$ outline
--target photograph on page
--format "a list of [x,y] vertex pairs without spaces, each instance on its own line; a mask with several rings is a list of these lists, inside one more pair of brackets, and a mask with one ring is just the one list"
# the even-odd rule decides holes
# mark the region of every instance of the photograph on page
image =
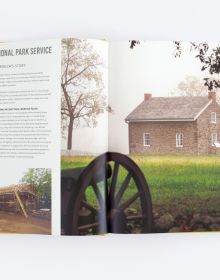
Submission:
[[[83,58],[90,62],[89,55],[71,41],[68,46],[64,45],[64,54],[73,57],[78,51],[81,55],[76,60],[70,61],[71,68],[64,57],[63,79],[61,83],[65,84],[77,78],[73,83],[62,89],[62,122],[65,134],[62,149],[62,171],[61,175],[62,185],[62,235],[84,235],[106,233],[153,233],[207,231],[218,231],[220,226],[219,195],[220,178],[218,174],[219,166],[219,135],[220,123],[218,64],[218,44],[170,42],[132,41],[109,43],[108,70],[109,83],[107,111],[98,117],[103,120],[105,115],[108,120],[108,135],[107,148],[102,151],[98,150],[105,134],[97,130],[102,126],[97,122],[95,129],[91,123],[95,117],[91,114],[88,121],[86,111],[81,115],[82,111],[89,108],[81,100],[85,100],[83,96],[82,84],[93,84],[94,74],[87,64],[81,64]],[[85,115],[86,119],[78,120],[78,116]],[[67,51],[70,46],[73,53]],[[96,105],[100,99],[96,96]],[[85,86],[87,93],[90,88]],[[70,119],[74,111],[75,115]]]
[[[132,181],[124,181],[120,178],[124,175],[119,170],[118,178],[127,184],[127,192],[132,202],[125,211],[130,212],[125,219],[130,221],[124,229],[124,233],[145,232],[148,219],[152,220],[151,226],[147,228],[150,233],[205,231],[220,231],[220,210],[219,206],[220,196],[220,143],[220,98],[219,87],[220,83],[219,70],[219,44],[172,42],[153,42],[132,40],[128,42],[114,42],[110,44],[109,95],[109,103],[115,112],[109,115],[109,150],[127,155],[136,163],[146,180],[139,190],[135,189]],[[140,204],[138,200],[148,188],[152,204],[152,212],[140,211]],[[150,203],[145,200],[144,205]]]
[[[42,168],[33,168],[27,169],[16,167],[6,171],[0,175],[0,233],[15,233],[38,234],[51,234],[51,170]],[[9,175],[13,173],[13,176]]]

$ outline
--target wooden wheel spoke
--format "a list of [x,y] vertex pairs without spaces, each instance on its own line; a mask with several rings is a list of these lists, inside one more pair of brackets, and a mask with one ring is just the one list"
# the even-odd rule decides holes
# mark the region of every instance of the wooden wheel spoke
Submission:
[[136,193],[125,202],[119,207],[121,211],[122,210],[123,211],[127,208],[140,196],[140,192],[138,192]]
[[101,209],[104,209],[105,203],[102,195],[97,184],[95,182],[91,182],[93,183],[91,184],[95,194],[96,194],[97,199],[99,203]]
[[[109,230],[114,233],[145,232],[150,232],[152,224],[152,206],[150,194],[147,182],[143,173],[136,163],[131,158],[119,153],[113,153],[107,152],[93,160],[85,169],[81,169],[74,177],[78,185],[79,191],[72,191],[69,201],[67,217],[63,217],[64,230],[65,234],[81,235],[104,233]],[[132,205],[137,206],[138,211],[133,211],[129,209]],[[72,219],[71,224],[67,224],[70,218]],[[135,188],[133,188],[133,181],[134,179]],[[107,164],[107,171],[103,172],[106,167]],[[71,170],[71,177],[73,172],[75,170]],[[65,172],[64,177],[68,175]]]
[[129,220],[142,220],[146,218],[146,216],[144,215],[138,215],[134,216],[127,216],[126,219]]
[[84,199],[82,202],[82,206],[83,206],[89,210],[97,214],[98,214],[98,210],[86,201]]
[[118,177],[119,165],[116,161],[115,163],[113,173],[111,182],[110,187],[110,200],[111,202],[114,198],[116,186],[117,178]]
[[129,183],[131,178],[131,174],[129,173],[128,173],[119,190],[116,196],[114,202],[115,200],[114,205],[117,207],[118,206],[123,195]]
[[100,224],[98,223],[91,223],[93,224],[82,225],[84,226],[79,226],[77,227],[78,231],[83,230],[90,229],[91,227],[91,229],[98,226]]

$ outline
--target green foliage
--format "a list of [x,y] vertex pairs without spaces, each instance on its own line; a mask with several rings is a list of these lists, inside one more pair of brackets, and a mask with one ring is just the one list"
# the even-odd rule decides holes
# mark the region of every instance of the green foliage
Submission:
[[[209,77],[204,78],[205,83],[204,84],[210,91],[212,90],[219,89],[220,87],[219,72],[220,74],[220,46],[218,45],[214,48],[210,49],[210,48],[209,44],[205,43],[198,43],[190,42],[190,51],[194,51],[196,54],[195,58],[199,60],[202,66],[200,71],[206,71],[211,78]],[[182,53],[182,48],[181,44],[183,44],[179,41],[174,41],[175,47],[174,57],[180,57]]]
[[51,208],[51,171],[50,169],[40,168],[29,168],[25,173],[22,179],[21,180],[22,183],[31,184],[35,187],[39,203],[40,208]]
[[[208,88],[209,91],[214,90],[216,90],[220,88],[220,82],[219,78],[220,70],[220,47],[218,44],[215,48],[210,48],[209,44],[205,43],[200,43],[190,42],[189,45],[189,51],[192,51],[196,53],[195,58],[200,61],[201,65],[201,71],[205,71],[206,72],[208,77],[204,78],[204,86]],[[181,41],[174,41],[175,49],[174,53],[174,57],[181,57],[183,50]],[[136,40],[130,40],[129,42],[131,50],[132,49],[137,45],[140,44],[140,41]]]

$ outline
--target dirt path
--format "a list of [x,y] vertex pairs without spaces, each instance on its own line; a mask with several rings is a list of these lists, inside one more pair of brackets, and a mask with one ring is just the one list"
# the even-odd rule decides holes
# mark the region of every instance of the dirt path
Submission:
[[24,216],[13,213],[11,213],[0,211],[0,233],[16,233],[37,234],[51,234],[51,221],[49,220],[32,217],[26,218]]

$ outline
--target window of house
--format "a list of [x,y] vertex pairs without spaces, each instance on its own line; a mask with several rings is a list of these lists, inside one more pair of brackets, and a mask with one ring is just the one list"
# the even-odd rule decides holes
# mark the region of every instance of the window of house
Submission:
[[183,147],[183,133],[177,133],[176,136],[176,147]]
[[211,112],[211,123],[216,123],[216,112]]
[[211,142],[212,146],[215,146],[215,144],[217,141],[217,133],[212,133],[211,136]]
[[150,133],[143,133],[143,145],[146,146],[150,146]]

